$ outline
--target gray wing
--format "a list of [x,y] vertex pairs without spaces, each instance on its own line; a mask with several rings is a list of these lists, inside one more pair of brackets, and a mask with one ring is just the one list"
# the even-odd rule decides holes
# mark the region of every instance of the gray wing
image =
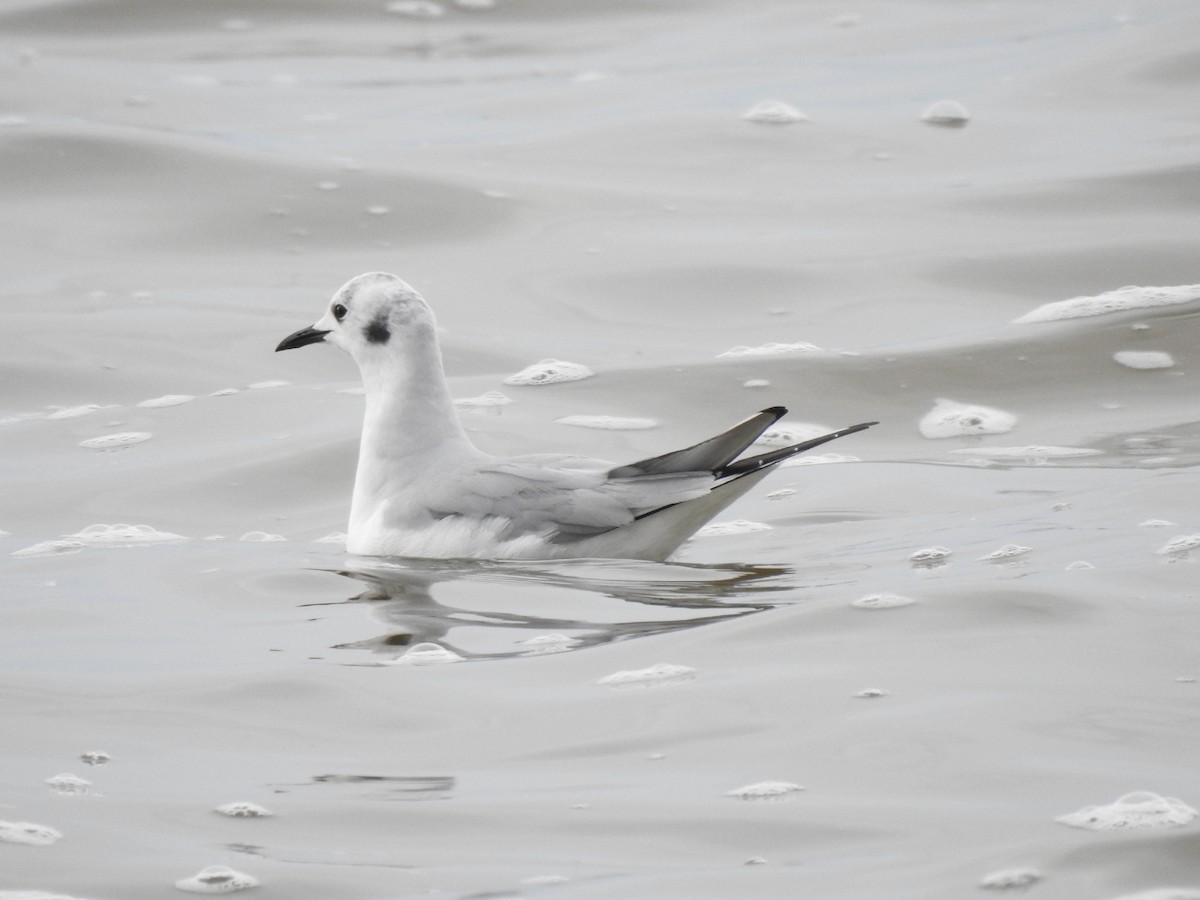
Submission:
[[427,495],[426,502],[434,517],[458,515],[474,518],[498,517],[509,521],[505,536],[514,537],[530,533],[545,533],[550,539],[567,541],[604,532],[629,524],[645,513],[704,495],[712,485],[712,473],[687,472],[611,479],[609,463],[577,457],[541,455],[486,461],[462,471],[440,483]]

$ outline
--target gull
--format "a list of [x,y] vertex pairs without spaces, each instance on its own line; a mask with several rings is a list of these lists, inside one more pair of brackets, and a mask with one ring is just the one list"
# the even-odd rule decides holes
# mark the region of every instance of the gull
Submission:
[[418,291],[392,274],[373,272],[354,277],[335,293],[322,318],[281,340],[276,352],[322,342],[345,350],[361,369],[366,405],[348,528],[347,551],[354,555],[427,558],[524,559],[595,558],[665,560],[696,531],[785,460],[801,452],[878,423],[865,423],[744,459],[739,456],[788,410],[778,405],[761,411],[726,431],[687,448],[624,465],[564,453],[496,457],[475,448],[461,425],[445,378],[433,312]]

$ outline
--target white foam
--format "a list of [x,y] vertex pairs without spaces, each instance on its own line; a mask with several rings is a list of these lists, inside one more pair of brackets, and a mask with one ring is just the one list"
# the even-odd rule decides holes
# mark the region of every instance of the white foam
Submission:
[[793,794],[805,790],[802,786],[794,783],[782,781],[765,781],[749,784],[727,792],[727,796],[742,800],[772,800],[787,799]]
[[1025,554],[1031,552],[1033,548],[1015,544],[1006,544],[994,551],[978,558],[979,561],[994,561],[1007,559]]
[[791,499],[796,493],[795,489],[783,488],[769,493],[766,495],[766,499],[772,501],[781,501]]
[[386,11],[390,13],[418,18],[435,18],[443,16],[446,11],[442,5],[431,0],[393,0],[385,6]]
[[536,636],[520,642],[532,648],[530,653],[549,653],[562,652],[573,648],[579,643],[578,639],[559,633],[550,633]]
[[191,395],[165,395],[160,397],[143,400],[136,405],[143,408],[157,408],[181,405],[192,401],[196,398]]
[[1196,817],[1198,811],[1176,798],[1162,796],[1146,791],[1137,791],[1122,796],[1112,803],[1101,806],[1090,806],[1056,818],[1058,822],[1074,827],[1092,830],[1109,830],[1134,828],[1179,826],[1186,825]]
[[55,420],[74,418],[89,414],[102,409],[114,408],[112,405],[90,404],[84,404],[72,407],[59,407],[45,417],[48,419]]
[[767,524],[740,519],[717,522],[713,522],[699,529],[692,537],[699,538],[736,535],[769,531],[773,528]]
[[575,381],[591,377],[595,374],[582,364],[547,358],[503,379],[505,384],[517,386],[539,385]]
[[410,647],[404,655],[388,662],[389,665],[434,665],[461,662],[464,657],[438,644],[431,642],[421,642]]
[[896,608],[916,604],[916,600],[899,594],[884,592],[866,595],[852,602],[850,606],[854,608],[872,610]]
[[1194,888],[1172,887],[1163,887],[1161,888],[1154,888],[1129,894],[1120,895],[1112,900],[1200,900],[1200,889]]
[[888,691],[878,688],[869,688],[857,692],[854,696],[861,699],[874,699],[886,696],[888,695]]
[[170,542],[188,540],[185,536],[155,529],[151,526],[142,524],[138,525],[122,523],[110,524],[97,523],[86,527],[79,532],[66,537],[88,544],[144,544]]
[[1094,569],[1095,567],[1092,563],[1082,560],[1078,560],[1070,563],[1065,566],[1065,571],[1073,571]]
[[992,459],[1018,459],[1035,460],[1053,458],[1069,458],[1102,455],[1104,451],[1097,449],[1044,445],[978,448],[959,448],[946,451],[952,454],[977,456]]
[[291,382],[275,379],[277,380],[268,380],[252,383],[246,387],[251,390],[257,390],[270,389],[284,386],[288,386]]
[[920,119],[928,124],[953,127],[965,125],[969,120],[970,116],[966,108],[962,103],[952,100],[941,100],[933,103],[925,109]]
[[1180,553],[1184,553],[1200,547],[1200,534],[1194,534],[1190,535],[1181,535],[1174,537],[1156,551],[1156,554],[1165,555]]
[[1157,519],[1149,519],[1139,523],[1137,527],[1148,528],[1165,528],[1177,524],[1167,520]]
[[952,555],[952,551],[948,548],[940,546],[928,547],[912,553],[909,558],[912,562],[922,563],[943,561]]
[[767,124],[789,124],[809,121],[808,117],[794,106],[778,100],[764,100],[755,104],[743,114],[742,119],[753,122]]
[[961,403],[947,398],[938,398],[933,409],[919,421],[919,432],[926,438],[937,439],[986,434],[995,434],[1008,432],[1015,426],[1017,419],[1013,414],[989,407]]
[[1044,878],[1040,871],[1032,868],[1015,868],[992,872],[982,878],[978,886],[985,889],[1002,890],[1028,888]]
[[1128,286],[1093,296],[1082,296],[1041,305],[1013,321],[1018,324],[1048,322],[1081,317],[1087,317],[1134,310],[1187,303],[1200,299],[1200,284],[1163,287],[1150,287]]
[[757,356],[767,356],[797,353],[820,352],[822,348],[807,342],[782,343],[770,342],[756,347],[740,345],[718,354],[718,358]]
[[213,392],[208,396],[215,397],[220,397],[229,396],[240,392],[235,388],[225,388]]
[[81,761],[92,766],[107,764],[111,759],[111,755],[104,751],[90,751],[83,753],[80,757]]
[[833,430],[823,425],[811,423],[789,423],[787,424],[777,424],[769,428],[762,433],[755,443],[767,446],[788,446],[828,434]]
[[602,430],[642,430],[656,428],[659,424],[656,420],[648,418],[610,416],[604,415],[571,415],[555,419],[556,423],[565,425]]
[[324,543],[335,544],[344,546],[349,536],[343,532],[334,532],[312,540],[315,543]]
[[261,805],[247,801],[237,801],[224,804],[215,808],[215,812],[228,817],[243,818],[270,817],[273,813]]
[[88,439],[79,442],[78,446],[86,449],[103,450],[119,449],[150,440],[154,436],[150,433],[142,432],[120,432]]
[[45,541],[14,551],[10,555],[14,557],[27,557],[78,552],[83,549],[85,545],[82,541],[74,540],[57,539]]
[[252,876],[222,865],[214,865],[206,868],[194,875],[175,882],[175,887],[186,892],[206,894],[219,894],[230,893],[258,886],[260,881]]
[[860,462],[862,458],[852,455],[832,452],[828,453],[811,455],[807,454],[795,456],[786,460],[780,464],[780,468],[788,468],[800,466]]
[[453,402],[456,407],[473,408],[486,408],[506,405],[513,402],[510,398],[498,391],[491,391],[476,397],[455,399]]
[[46,786],[54,793],[62,795],[78,795],[90,793],[92,782],[70,773],[62,773],[45,780]]
[[696,676],[696,669],[687,666],[664,663],[659,663],[641,670],[622,670],[598,679],[597,684],[620,689],[650,687],[682,683],[694,680]]
[[766,379],[749,379],[742,384],[744,388],[752,389],[765,388],[771,385],[770,381]]
[[1118,363],[1129,368],[1141,370],[1172,368],[1175,364],[1173,357],[1168,352],[1152,351],[1118,351],[1113,354],[1113,359]]
[[42,846],[47,846],[53,844],[62,838],[62,833],[51,827],[23,821],[16,822],[0,821],[0,842]]
[[262,531],[251,531],[242,535],[238,540],[249,542],[285,542],[287,538],[278,534],[267,533]]
[[0,900],[81,900],[81,898],[76,898],[56,893],[51,893],[38,890],[0,890]]

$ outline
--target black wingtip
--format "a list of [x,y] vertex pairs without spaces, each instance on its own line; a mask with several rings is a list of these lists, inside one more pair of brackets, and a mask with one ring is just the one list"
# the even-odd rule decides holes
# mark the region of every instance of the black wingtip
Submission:
[[782,417],[787,414],[788,410],[786,407],[780,406],[773,406],[761,410],[760,413],[774,415],[777,419]]

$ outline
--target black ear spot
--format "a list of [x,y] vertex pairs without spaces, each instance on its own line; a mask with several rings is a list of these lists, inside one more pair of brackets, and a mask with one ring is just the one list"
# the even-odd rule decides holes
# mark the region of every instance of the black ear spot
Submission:
[[391,335],[386,316],[381,315],[377,317],[368,324],[364,330],[364,334],[367,341],[374,344],[383,344],[387,343]]

